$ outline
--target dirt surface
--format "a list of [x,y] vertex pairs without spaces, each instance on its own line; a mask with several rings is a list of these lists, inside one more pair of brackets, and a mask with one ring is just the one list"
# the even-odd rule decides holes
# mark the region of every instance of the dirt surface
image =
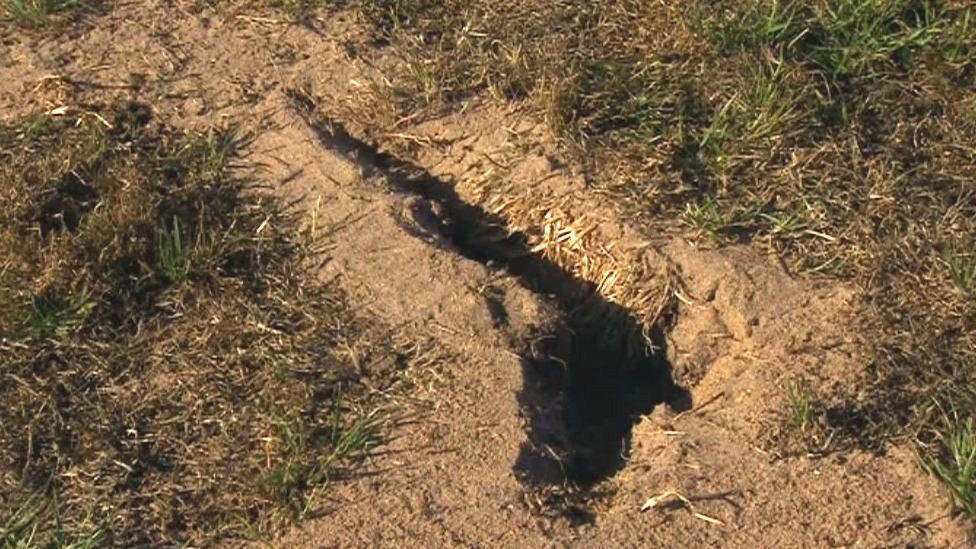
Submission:
[[[951,517],[943,490],[919,468],[908,444],[894,442],[880,454],[857,451],[780,455],[769,442],[782,427],[787,383],[800,378],[819,388],[856,384],[862,375],[855,290],[841,285],[793,279],[776,260],[748,247],[698,251],[676,233],[647,242],[586,186],[585,178],[560,162],[540,125],[516,109],[473,103],[468,111],[427,122],[404,121],[395,135],[374,135],[342,116],[369,103],[368,85],[387,53],[361,50],[356,25],[337,17],[310,27],[292,24],[274,13],[240,7],[215,10],[147,1],[120,4],[64,33],[4,36],[0,53],[0,119],[7,120],[38,109],[76,108],[122,96],[146,102],[167,122],[189,128],[233,124],[254,135],[249,154],[286,197],[308,212],[309,223],[329,241],[322,277],[338,280],[357,308],[436,350],[441,359],[405,374],[400,419],[359,480],[334,486],[316,516],[274,543],[281,546],[552,546],[731,546],[968,547],[967,524]],[[636,342],[650,341],[658,347],[655,356],[632,357]],[[640,511],[646,500],[673,492],[680,494],[651,509]],[[606,387],[593,383],[595,367],[609,373]],[[610,430],[611,438],[588,432],[587,421]],[[582,480],[577,488],[564,486],[562,472]],[[635,377],[622,364],[650,369]]]

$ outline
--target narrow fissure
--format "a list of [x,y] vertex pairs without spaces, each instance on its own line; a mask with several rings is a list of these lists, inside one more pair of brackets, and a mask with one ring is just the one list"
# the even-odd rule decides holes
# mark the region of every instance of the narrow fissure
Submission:
[[505,220],[461,199],[453,185],[350,134],[342,124],[322,113],[307,94],[293,90],[288,97],[324,146],[354,160],[368,177],[381,174],[395,192],[416,196],[437,204],[441,215],[438,231],[465,257],[508,272],[530,290],[556,300],[566,323],[565,334],[553,334],[541,357],[523,359],[524,386],[518,398],[529,422],[528,437],[513,467],[517,475],[530,487],[543,487],[568,482],[586,489],[616,474],[627,462],[633,425],[642,416],[663,402],[678,410],[690,408],[690,394],[674,382],[666,355],[664,332],[657,328],[652,335],[653,345],[633,351],[634,334],[642,334],[642,328],[627,310],[604,299],[590,282],[581,279],[532,250],[525,234],[508,231]]

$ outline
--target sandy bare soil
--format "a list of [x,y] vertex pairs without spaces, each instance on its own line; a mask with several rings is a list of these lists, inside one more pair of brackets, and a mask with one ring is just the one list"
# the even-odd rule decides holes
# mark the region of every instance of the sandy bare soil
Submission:
[[[775,259],[747,246],[700,251],[676,233],[649,242],[591,192],[578,174],[560,163],[541,125],[513,106],[472,103],[467,111],[430,121],[405,121],[396,135],[376,136],[345,114],[368,105],[368,86],[388,55],[381,47],[363,51],[357,26],[338,17],[309,29],[258,9],[202,9],[150,0],[124,3],[63,33],[7,36],[0,43],[0,119],[67,106],[75,109],[121,97],[145,102],[166,122],[188,128],[234,124],[255,136],[248,153],[285,198],[296,201],[330,243],[322,277],[339,281],[356,308],[437,351],[440,361],[405,374],[399,418],[359,479],[333,486],[314,517],[273,543],[278,546],[705,546],[968,547],[967,523],[951,516],[944,491],[920,469],[909,445],[895,442],[878,454],[854,449],[821,453],[809,448],[785,454],[777,451],[790,380],[803,378],[823,387],[856,384],[862,375],[856,292],[842,284],[793,279]],[[652,357],[633,350],[646,338],[659,348]]]

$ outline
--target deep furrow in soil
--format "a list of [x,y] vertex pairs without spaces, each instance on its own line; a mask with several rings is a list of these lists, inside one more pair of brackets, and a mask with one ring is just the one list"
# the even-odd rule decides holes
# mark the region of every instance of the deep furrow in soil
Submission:
[[458,254],[493,268],[504,269],[532,291],[555,301],[564,316],[565,334],[553,334],[544,352],[526,360],[525,383],[520,399],[523,409],[544,411],[536,414],[528,413],[529,440],[513,467],[530,487],[568,481],[587,488],[615,475],[626,463],[634,423],[661,403],[680,411],[691,407],[690,393],[674,382],[666,353],[664,332],[660,329],[652,333],[652,344],[635,351],[628,336],[642,331],[630,311],[601,297],[592,283],[580,279],[533,250],[523,233],[509,230],[505,220],[463,200],[450,182],[442,181],[425,170],[351,134],[341,122],[323,113],[309,96],[295,90],[289,94],[292,105],[315,132],[323,146],[347,156],[359,166],[366,180],[384,180],[392,191],[422,198],[424,216],[433,220],[429,228],[451,244]]

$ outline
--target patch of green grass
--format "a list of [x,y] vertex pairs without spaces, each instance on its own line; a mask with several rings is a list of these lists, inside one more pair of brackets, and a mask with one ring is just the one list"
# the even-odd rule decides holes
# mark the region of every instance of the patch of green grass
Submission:
[[3,523],[0,527],[0,540],[4,547],[24,548],[34,546],[33,540],[37,534],[38,524],[40,515],[47,509],[47,503],[42,496],[35,494],[29,498],[18,508],[11,510],[8,516],[3,519]]
[[801,101],[802,87],[790,81],[787,66],[782,61],[774,60],[768,66],[748,67],[748,72],[743,86],[745,90],[736,105],[736,113],[742,127],[738,137],[750,143],[757,143],[769,146],[792,132],[791,126],[801,123],[803,116]]
[[803,23],[803,15],[798,2],[786,1],[751,0],[731,16],[715,18],[713,12],[706,7],[694,5],[692,19],[698,32],[705,34],[712,45],[722,51],[730,51],[742,48],[755,48],[764,46],[783,47],[791,47],[804,37],[808,30]]
[[80,328],[91,313],[95,305],[87,291],[71,292],[65,294],[54,291],[50,291],[32,296],[29,309],[28,324],[34,336],[43,339],[53,338],[62,339]]
[[[343,408],[342,399],[337,397],[327,428],[318,432],[314,431],[299,417],[288,420],[278,418],[274,421],[284,456],[282,463],[270,471],[264,478],[273,498],[279,501],[297,516],[304,516],[312,507],[320,495],[316,487],[326,483],[335,476],[344,474],[338,464],[355,463],[365,457],[379,441],[380,430],[386,421],[383,414],[372,412],[351,421],[347,418],[348,412]],[[321,458],[308,461],[308,447],[316,445],[327,447],[329,451]]]
[[42,27],[48,24],[52,15],[85,6],[81,0],[3,0],[4,14],[6,18],[20,25],[28,27]]
[[384,417],[377,413],[371,413],[352,422],[348,427],[344,427],[342,423],[343,410],[337,405],[333,414],[333,422],[330,430],[332,449],[327,462],[332,462],[341,460],[356,459],[367,455],[370,449],[378,443],[379,428],[385,421]]
[[972,64],[976,59],[976,14],[976,8],[967,7],[952,14],[947,14],[948,22],[942,27],[939,39],[939,48],[943,56],[948,62],[956,64]]
[[[105,532],[98,527],[82,534],[71,534],[65,530],[57,500],[49,498],[41,492],[33,493],[19,508],[11,510],[7,516],[0,514],[0,546],[12,549],[30,549],[42,547],[49,547],[55,549],[91,549],[102,546],[105,540]],[[48,528],[53,530],[52,539],[46,544],[42,542]]]
[[706,198],[701,203],[687,204],[684,214],[685,222],[715,244],[724,244],[740,240],[743,234],[750,234],[765,219],[779,221],[776,217],[762,212],[756,208],[728,211],[722,208],[712,198]]
[[178,282],[184,279],[190,271],[191,263],[191,248],[184,243],[183,229],[178,217],[174,217],[172,223],[169,227],[164,226],[158,233],[157,240],[157,265],[160,272],[171,282]]
[[766,224],[767,230],[770,235],[775,238],[780,238],[799,237],[807,227],[807,223],[801,213],[795,212],[778,212],[776,213],[762,213],[758,215]]
[[715,163],[723,164],[723,152],[728,139],[731,134],[731,128],[732,124],[730,112],[735,102],[735,96],[719,108],[712,117],[710,122],[698,140],[697,147],[698,151],[704,151],[709,153]]
[[608,144],[622,144],[635,141],[652,141],[665,132],[669,122],[680,118],[684,99],[669,86],[671,65],[657,60],[594,59],[587,60],[579,69],[579,73],[569,84],[572,88],[569,101],[564,100],[559,116],[569,135],[583,143],[599,138]]
[[958,248],[958,245],[952,244],[944,254],[944,259],[947,265],[953,281],[958,289],[963,293],[967,295],[976,293],[976,250],[967,252]]
[[893,62],[908,63],[913,55],[938,37],[946,20],[937,2],[925,0],[755,0],[729,10],[721,16],[698,14],[696,25],[718,51],[748,50],[768,47],[787,57],[809,63],[822,69],[830,79],[842,79],[867,75]]
[[814,395],[809,386],[804,382],[794,381],[787,384],[786,388],[787,404],[788,409],[787,418],[787,423],[789,427],[802,434],[806,433],[812,428],[814,421],[814,408],[815,404]]
[[863,75],[878,65],[895,60],[905,63],[909,62],[912,55],[930,43],[938,33],[937,22],[934,18],[934,2],[919,2],[915,0],[834,0],[820,3],[815,10],[816,21],[819,25],[818,34],[809,52],[813,61],[821,65],[831,78],[843,78]]
[[952,423],[943,437],[939,454],[926,460],[926,466],[949,490],[956,505],[970,516],[976,518],[976,430],[973,418],[969,417],[964,420],[958,419]]
[[46,114],[38,114],[30,115],[23,125],[22,132],[22,137],[29,138],[37,135],[55,121],[50,115]]

